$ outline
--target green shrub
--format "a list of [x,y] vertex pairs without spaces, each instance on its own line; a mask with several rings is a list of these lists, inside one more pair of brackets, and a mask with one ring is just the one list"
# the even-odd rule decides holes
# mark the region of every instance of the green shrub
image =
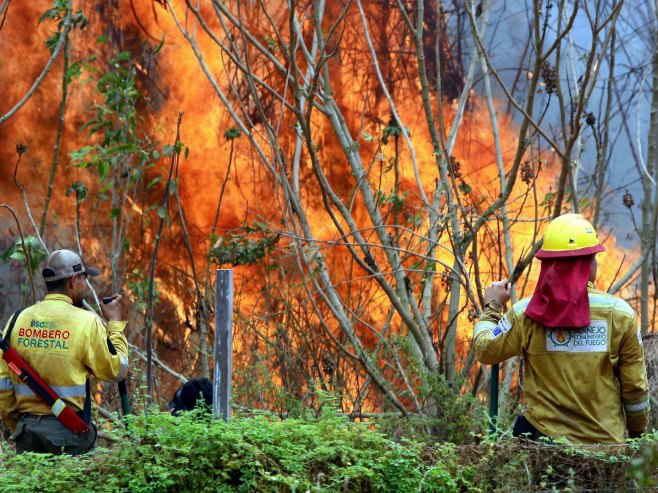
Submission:
[[658,435],[651,434],[622,446],[582,446],[554,443],[536,443],[505,438],[461,445],[450,443],[424,443],[420,440],[401,437],[392,441],[374,423],[353,423],[329,410],[318,418],[294,418],[283,420],[267,413],[248,417],[234,416],[229,423],[198,413],[185,413],[179,418],[150,409],[148,413],[130,417],[127,429],[104,430],[116,441],[105,447],[106,440],[92,453],[78,457],[25,454],[18,456],[8,446],[0,456],[0,493],[67,492],[97,493],[222,492],[360,492],[431,493],[537,491],[630,491],[656,484],[658,456]]
[[422,417],[413,416],[386,419],[378,423],[379,429],[392,438],[403,437],[413,438],[417,441],[427,443],[452,443],[462,445],[479,441],[487,432],[489,420],[486,406],[480,399],[468,393],[458,392],[459,385],[451,386],[443,375],[436,375],[426,374],[427,386],[424,390],[426,401],[426,415]]
[[[330,413],[318,419],[294,419],[282,420],[265,414],[248,418],[236,417],[228,423],[196,413],[186,413],[178,418],[154,411],[148,414],[131,417],[127,432],[113,431],[119,442],[110,447],[99,447],[93,453],[80,457],[53,457],[31,454],[19,456],[7,451],[2,458],[4,474],[0,475],[0,491],[25,492],[52,491],[111,492],[197,492],[201,491],[274,492],[291,491],[356,492],[417,491],[427,470],[421,460],[421,445],[413,443],[402,445],[389,440],[381,433],[364,424],[353,423]],[[445,479],[434,474],[424,482],[434,484]],[[454,489],[433,489],[423,491],[458,491]]]

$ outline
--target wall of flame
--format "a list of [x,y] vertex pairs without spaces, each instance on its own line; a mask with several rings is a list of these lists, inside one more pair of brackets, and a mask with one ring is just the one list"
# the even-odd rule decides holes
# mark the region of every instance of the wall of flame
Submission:
[[[91,21],[85,30],[72,33],[71,60],[81,60],[94,55],[107,61],[109,46],[140,54],[140,85],[149,104],[142,113],[145,127],[160,143],[173,143],[179,110],[183,112],[182,139],[191,152],[179,167],[178,185],[197,269],[202,277],[220,190],[227,174],[231,144],[223,133],[234,124],[213,90],[192,51],[161,2],[83,1],[75,3]],[[284,290],[301,282],[290,238],[284,236],[268,260],[278,266],[274,272],[248,266],[236,268],[236,361],[246,379],[260,361],[274,383],[289,384],[290,375],[308,376],[303,367],[312,367],[314,376],[323,381],[322,359],[335,361],[334,348],[326,344],[323,354],[303,354],[300,362],[289,353],[304,344],[304,337],[293,337],[281,328],[304,322],[308,337],[322,337],[307,330],[310,326],[322,334],[318,319],[309,312],[305,291]],[[0,195],[20,212],[24,228],[29,230],[27,214],[13,177],[17,160],[16,143],[28,146],[17,173],[35,218],[40,214],[53,155],[61,93],[62,62],[60,58],[39,88],[17,114],[0,126]],[[159,354],[177,369],[199,372],[197,320],[198,308],[191,290],[190,261],[184,253],[180,220],[171,202],[171,219],[159,259],[157,275],[162,298],[156,312]],[[344,66],[332,60],[329,64],[339,102],[355,135],[360,131],[359,149],[363,162],[372,164],[370,178],[381,182],[381,190],[393,190],[392,172],[386,172],[386,161],[393,155],[392,143],[380,146],[378,139],[391,114],[381,92],[371,91],[373,74],[367,60],[366,48],[354,18],[344,34],[352,43],[344,47],[343,60],[355,60]],[[324,209],[307,159],[302,171],[303,199],[317,242],[306,246],[309,256],[317,249],[327,256],[338,290],[347,299],[358,297],[351,305],[360,318],[359,330],[367,346],[374,347],[379,339],[376,332],[388,320],[396,331],[402,323],[395,317],[388,319],[389,307],[384,294],[365,278],[364,270],[355,266]],[[0,114],[5,114],[29,89],[49,58],[43,42],[55,27],[52,22],[37,23],[50,2],[41,0],[11,5],[0,34],[0,81],[3,91]],[[222,203],[218,231],[223,234],[238,230],[243,223],[257,220],[278,231],[285,204],[270,173],[260,166],[245,137],[235,140],[234,159]],[[50,248],[75,246],[73,202],[61,192],[73,181],[84,181],[93,189],[95,181],[88,171],[69,166],[68,152],[86,144],[85,134],[80,130],[98,96],[85,75],[71,83],[54,197],[45,238]],[[472,188],[462,196],[474,217],[499,194],[499,180],[489,118],[483,103],[474,93],[453,153],[460,166],[461,179]],[[418,86],[413,77],[405,77],[404,68],[391,62],[389,76],[398,79],[396,102],[405,127],[409,129],[426,191],[436,188],[438,172],[423,117]],[[355,183],[346,165],[343,151],[323,118],[313,119],[314,134],[323,166],[337,192],[346,200],[354,196]],[[545,219],[548,213],[536,204],[526,185],[520,185],[508,204],[511,216],[518,218],[511,229],[516,259],[541,235],[542,223],[535,222],[536,205]],[[491,220],[483,235],[479,262],[484,284],[507,275],[500,258],[502,247],[500,223]],[[617,249],[613,235],[604,235],[607,251],[600,255],[599,284],[605,288],[639,253]],[[84,207],[82,234],[86,255],[102,263],[104,248],[94,231],[108,212],[88,201]],[[410,218],[423,213],[407,149],[400,144],[400,191],[408,193],[401,215]],[[131,254],[131,266],[145,269],[149,260],[156,217],[138,204],[134,205],[146,222]],[[208,37],[198,34],[199,45],[209,63],[209,71],[225,83],[230,64]],[[559,169],[548,152],[535,187],[539,202],[555,186]],[[501,125],[504,163],[510,162],[516,149],[515,124],[505,119]],[[467,353],[473,316],[465,309],[460,316],[459,352]],[[536,265],[520,283],[520,295],[531,294],[538,270]],[[343,372],[343,383],[356,392],[364,378],[358,373]],[[365,229],[371,226],[356,196],[354,217]],[[11,220],[2,212],[0,225],[7,238],[17,235]],[[273,5],[272,17],[279,23],[286,22],[286,7]],[[294,139],[293,132],[283,132],[279,144],[289,153]],[[245,8],[247,23],[255,25],[262,20]],[[408,234],[409,250],[417,250],[420,238]],[[446,125],[454,118],[455,106],[446,104]],[[162,38],[165,42],[159,54],[145,57]],[[281,128],[291,128],[290,114],[281,116]],[[175,9],[180,19],[187,23],[182,2]],[[142,334],[137,326],[130,335],[139,345]],[[438,258],[451,265],[452,254],[443,251]],[[212,18],[210,3],[203,3],[200,10]],[[157,188],[147,194],[153,203],[161,192]],[[409,40],[393,38],[388,42],[402,46]],[[444,314],[435,321],[439,329],[447,322]],[[99,35],[107,36],[109,43],[97,44]],[[302,395],[307,382],[301,382],[296,393]],[[404,264],[408,269],[416,262],[413,256]],[[376,6],[369,5],[369,13],[376,15]],[[166,160],[157,164],[165,170]]]

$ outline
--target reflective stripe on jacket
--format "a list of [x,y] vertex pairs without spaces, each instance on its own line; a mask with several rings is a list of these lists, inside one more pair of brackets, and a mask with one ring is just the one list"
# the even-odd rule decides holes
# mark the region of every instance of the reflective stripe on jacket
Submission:
[[475,356],[483,364],[497,364],[513,356],[523,355],[525,365],[524,382],[525,416],[542,434],[555,438],[564,437],[575,443],[622,443],[626,427],[633,436],[646,431],[650,406],[644,353],[635,312],[625,301],[589,286],[588,290],[591,318],[590,326],[582,329],[567,328],[553,329],[548,328],[523,315],[530,298],[519,301],[503,316],[492,308],[485,309],[474,329]]
[[[92,312],[75,307],[69,297],[61,294],[48,294],[43,301],[27,308],[21,312],[11,333],[10,344],[56,393],[76,412],[83,410],[85,395],[85,381],[91,373],[98,379],[118,381],[124,378],[128,369],[128,346],[124,331],[127,322],[110,321],[106,329],[98,316]],[[13,431],[22,413],[46,415],[52,413],[27,385],[23,384],[9,368],[4,360],[0,360],[0,416]],[[108,339],[116,350],[116,354],[111,354]]]

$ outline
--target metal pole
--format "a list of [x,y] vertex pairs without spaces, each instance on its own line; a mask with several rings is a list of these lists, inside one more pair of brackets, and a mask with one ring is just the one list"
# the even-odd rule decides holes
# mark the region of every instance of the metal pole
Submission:
[[221,416],[225,421],[229,421],[230,413],[232,370],[232,324],[233,302],[233,272],[229,269],[218,269],[216,277],[215,329],[214,368],[213,397],[213,416]]
[[489,405],[490,425],[490,435],[494,436],[497,432],[498,401],[499,399],[499,364],[491,365],[490,386],[490,401]]

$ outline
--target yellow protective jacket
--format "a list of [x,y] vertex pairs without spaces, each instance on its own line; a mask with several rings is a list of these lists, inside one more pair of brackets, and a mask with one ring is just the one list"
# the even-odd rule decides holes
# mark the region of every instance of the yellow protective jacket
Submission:
[[591,319],[589,327],[580,329],[568,328],[550,329],[523,315],[531,298],[518,301],[503,317],[495,307],[486,307],[474,329],[475,356],[483,364],[497,364],[513,356],[522,355],[525,363],[524,395],[527,420],[545,435],[554,438],[564,437],[574,443],[620,443],[624,441],[625,426],[633,436],[646,431],[650,404],[643,348],[635,312],[625,301],[593,288],[591,283],[588,288]]
[[[86,392],[86,380],[90,374],[101,380],[119,381],[125,377],[128,369],[128,346],[124,331],[127,322],[110,321],[106,329],[97,314],[73,306],[71,298],[60,294],[48,294],[43,301],[27,308],[20,313],[11,334],[9,343],[36,372],[59,396],[69,406],[77,413],[83,409]],[[42,415],[52,414],[50,410],[8,367],[4,360],[0,360],[0,416],[13,431],[22,413]],[[116,351],[114,355],[110,349],[110,343]],[[8,323],[3,332],[3,337],[8,327]]]

